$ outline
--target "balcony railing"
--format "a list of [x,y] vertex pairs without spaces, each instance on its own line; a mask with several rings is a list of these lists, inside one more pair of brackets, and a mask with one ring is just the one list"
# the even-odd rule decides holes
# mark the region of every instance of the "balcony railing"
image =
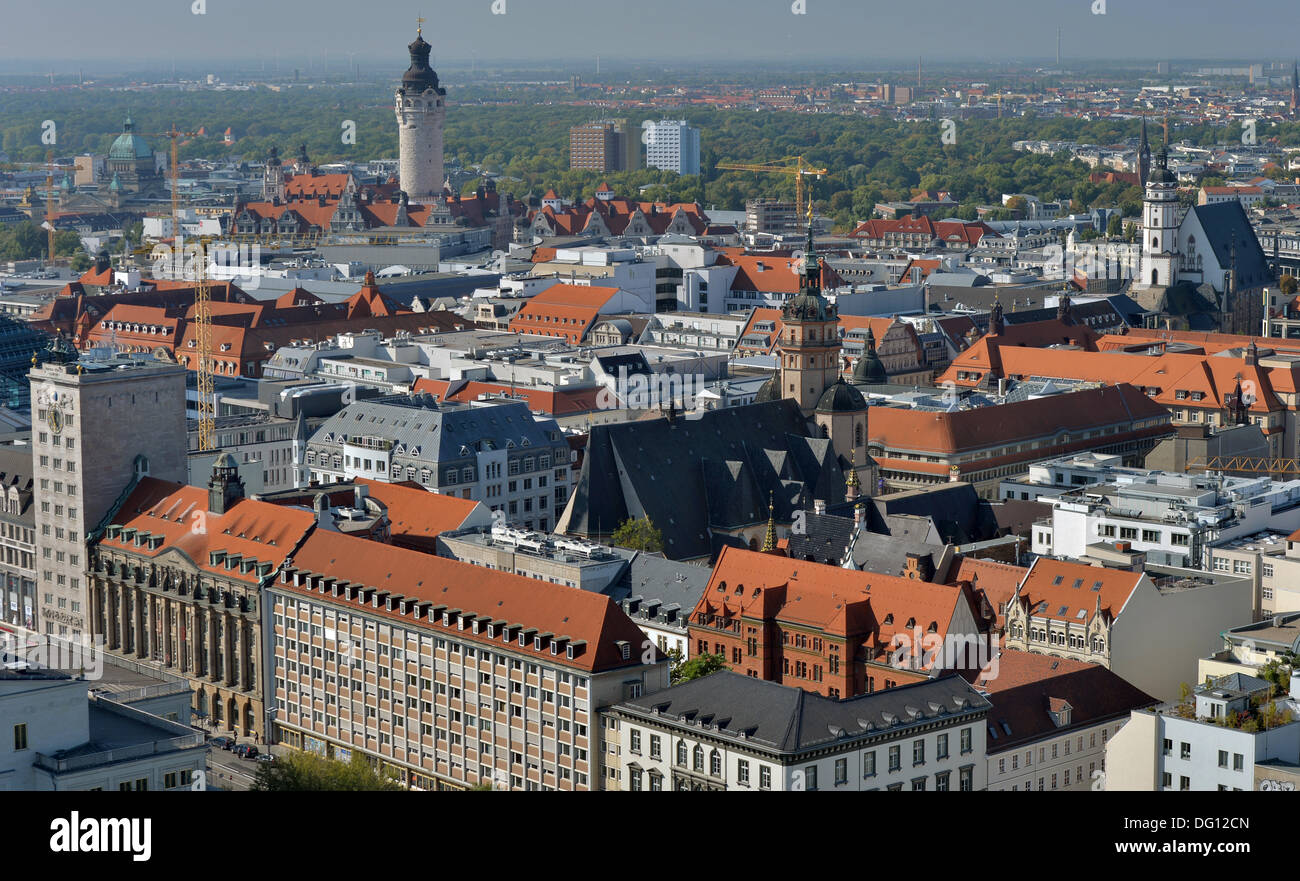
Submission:
[[165,753],[202,746],[206,740],[203,731],[164,740],[62,758],[36,753],[34,763],[36,767],[54,773],[65,773]]

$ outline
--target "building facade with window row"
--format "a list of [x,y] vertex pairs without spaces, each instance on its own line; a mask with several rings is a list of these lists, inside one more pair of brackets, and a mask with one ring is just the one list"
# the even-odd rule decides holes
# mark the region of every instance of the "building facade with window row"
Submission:
[[280,743],[346,760],[357,752],[394,773],[409,787],[423,790],[467,788],[584,790],[601,789],[598,755],[602,747],[598,708],[668,686],[668,660],[608,597],[357,538],[319,533],[307,540],[265,595],[265,615],[275,623],[265,662],[274,675],[274,737]]
[[968,791],[985,789],[985,720],[990,703],[961,677],[952,676],[840,701],[724,670],[663,691],[618,703],[601,713],[607,748],[602,757],[606,788],[628,791],[889,791],[912,790]]
[[553,417],[535,417],[525,402],[499,401],[466,405],[435,401],[431,395],[391,397],[351,403],[321,425],[307,442],[303,466],[313,486],[356,478],[384,481],[412,481],[432,491],[481,502],[494,512],[503,512],[507,523],[529,529],[550,530],[567,502],[571,484],[569,447]]

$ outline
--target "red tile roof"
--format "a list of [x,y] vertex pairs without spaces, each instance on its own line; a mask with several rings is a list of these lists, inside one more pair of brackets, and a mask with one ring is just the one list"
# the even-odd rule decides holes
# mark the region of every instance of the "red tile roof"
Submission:
[[952,583],[969,582],[975,591],[985,594],[997,618],[995,628],[1000,631],[1005,627],[1005,611],[1029,570],[1023,567],[972,557],[963,556],[958,559],[957,569],[948,579]]
[[1035,561],[1017,593],[1016,600],[1024,606],[1031,617],[1040,617],[1080,624],[1090,623],[1099,607],[1103,616],[1113,620],[1119,616],[1143,577],[1142,573],[1111,569],[1040,557]]
[[595,322],[601,308],[620,292],[618,288],[598,286],[581,286],[566,284],[556,284],[531,298],[510,320],[508,327],[511,332],[533,334],[563,338],[572,344],[580,343]]
[[[1057,445],[1062,450],[1090,448],[1086,434],[1099,426],[1122,425],[1150,419],[1160,420],[1160,425],[1137,430],[1140,435],[1170,434],[1169,411],[1131,386],[1121,385],[1064,393],[1043,398],[950,412],[939,412],[897,407],[873,407],[868,422],[868,443],[890,451],[920,452],[943,457],[1067,433],[1070,439]],[[1002,460],[997,457],[961,463],[962,471],[980,471],[996,465]],[[1049,448],[1039,448],[1007,459],[1029,458],[1040,460],[1051,455]],[[926,462],[900,462],[903,470],[916,470]]]
[[417,380],[412,388],[413,393],[429,393],[445,401],[467,402],[479,400],[484,395],[513,395],[526,401],[531,410],[557,416],[566,416],[592,412],[599,409],[599,396],[601,389],[595,387],[571,389],[565,388],[560,389],[529,386],[512,386],[507,383],[493,382],[422,379]]
[[[992,730],[987,739],[987,751],[994,754],[1040,738],[1058,737],[1065,731],[1096,726],[1127,718],[1132,711],[1156,705],[1158,701],[1101,665],[1016,650],[1004,650],[975,681],[976,688],[986,691],[993,706],[986,720]],[[1061,728],[1053,715],[1069,706],[1069,723]]]
[[[530,640],[524,647],[512,640],[509,650],[534,655],[552,664],[594,672],[641,665],[643,653],[648,647],[659,661],[664,657],[609,597],[594,593],[350,536],[316,530],[293,557],[293,565],[298,571],[323,575],[454,610],[489,621],[497,621],[575,642],[586,642],[581,652],[571,661],[562,652],[551,656],[549,645],[536,650]],[[458,639],[486,644],[501,644],[501,638],[489,639],[485,633],[473,634],[470,629],[456,630]],[[413,623],[413,615],[371,608],[368,613]],[[282,583],[278,587],[301,594],[313,593],[309,588]],[[624,661],[618,642],[630,644],[630,659]],[[438,630],[445,625],[424,620],[420,626]]]
[[835,636],[862,637],[867,647],[890,650],[897,635],[913,639],[914,628],[944,638],[961,604],[971,602],[971,597],[955,586],[918,581],[901,577],[848,569],[725,546],[722,551],[706,589],[693,612],[692,621],[700,614],[740,616],[814,628]]
[[394,544],[433,552],[436,548],[434,540],[441,532],[459,529],[476,513],[487,510],[481,503],[445,494],[431,492],[417,484],[375,481],[358,477],[355,482],[366,487],[369,495],[383,503],[387,508]]
[[272,563],[276,569],[293,551],[316,523],[312,511],[287,508],[266,502],[244,499],[237,502],[222,516],[207,511],[209,496],[205,489],[145,477],[120,508],[111,524],[164,538],[161,547],[152,551],[146,546],[137,547],[132,540],[102,538],[102,547],[129,550],[134,554],[155,558],[171,550],[180,551],[204,571],[254,584],[260,579],[256,572],[244,573],[211,562],[210,551],[225,551],[228,555],[239,554],[243,559]]

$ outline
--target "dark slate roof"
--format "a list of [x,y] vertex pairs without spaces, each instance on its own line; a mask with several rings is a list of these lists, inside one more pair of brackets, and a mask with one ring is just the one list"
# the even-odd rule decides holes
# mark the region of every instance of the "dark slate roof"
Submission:
[[998,537],[999,531],[997,520],[989,504],[980,499],[973,486],[967,483],[948,483],[925,489],[883,496],[871,500],[872,516],[868,525],[872,531],[887,534],[895,534],[889,519],[898,514],[932,519],[939,538],[953,544],[964,544]]
[[989,711],[989,700],[956,675],[839,700],[727,671],[720,672],[613,706],[613,710],[649,719],[653,724],[681,724],[719,739],[788,755],[886,735],[907,737],[909,729],[947,719],[956,724],[974,721]]
[[629,352],[618,354],[596,356],[594,359],[606,375],[618,376],[620,368],[625,368],[628,375],[650,375],[652,371],[643,353],[639,352]]
[[804,560],[811,559],[817,562],[832,565],[841,565],[854,530],[854,521],[851,517],[804,512],[804,530],[800,533],[791,532],[787,546],[787,554],[791,559]]
[[905,570],[908,556],[913,553],[923,560],[928,559],[932,571],[937,570],[944,551],[944,546],[918,540],[906,540],[864,531],[853,544],[853,559],[855,566],[863,571],[898,576]]
[[34,494],[33,463],[29,448],[2,447],[0,451],[0,490],[7,494],[11,487],[16,487],[20,510],[0,515],[0,519],[10,522],[20,522],[28,526],[34,526],[35,521],[33,503]]
[[830,385],[821,397],[815,411],[825,413],[858,412],[867,410],[867,404],[863,395],[855,387],[844,382],[841,376],[836,382]]
[[864,531],[854,537],[854,522],[851,516],[805,512],[803,533],[791,533],[787,546],[787,556],[793,559],[809,560],[828,565],[841,566],[851,545],[854,565],[863,571],[898,576],[905,570],[908,554],[915,554],[930,561],[931,566],[937,569],[944,550],[943,546],[920,540],[910,535],[903,537]]
[[1230,201],[1192,207],[1212,246],[1219,265],[1226,268],[1230,265],[1232,245],[1235,237],[1238,288],[1253,287],[1266,284],[1271,280],[1266,258],[1244,209],[1239,200],[1234,199]]
[[[1126,324],[1124,317],[1108,298],[1082,303],[1070,302],[1070,314],[1075,324],[1092,326],[1087,319],[1095,318],[1101,327],[1117,326]],[[1058,311],[1056,306],[1048,308],[1022,309],[1015,311],[1009,311],[1004,314],[1004,320],[1007,325],[1017,325],[1056,320]]]
[[790,523],[795,510],[817,498],[843,497],[845,479],[829,440],[809,437],[809,428],[795,401],[783,400],[703,412],[698,418],[656,419],[592,427],[585,457],[569,509],[566,533],[593,538],[610,536],[626,518],[648,516],[664,536],[664,554],[671,559],[706,557],[713,551],[712,529],[727,531],[767,521],[770,497],[778,522]]
[[[665,624],[684,628],[689,615],[705,591],[711,576],[711,568],[674,561],[657,554],[636,553],[623,573],[622,577],[608,586],[604,592],[621,605],[626,613],[637,623]],[[675,616],[668,615],[673,611],[677,612]]]

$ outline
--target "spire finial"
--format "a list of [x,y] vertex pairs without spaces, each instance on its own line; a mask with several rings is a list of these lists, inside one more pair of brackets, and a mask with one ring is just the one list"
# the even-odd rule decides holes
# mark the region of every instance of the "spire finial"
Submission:
[[776,534],[774,516],[774,493],[769,491],[769,517],[764,541],[761,551],[764,553],[770,553],[776,550]]
[[422,26],[426,19],[422,17],[417,17],[417,36],[422,36]]

